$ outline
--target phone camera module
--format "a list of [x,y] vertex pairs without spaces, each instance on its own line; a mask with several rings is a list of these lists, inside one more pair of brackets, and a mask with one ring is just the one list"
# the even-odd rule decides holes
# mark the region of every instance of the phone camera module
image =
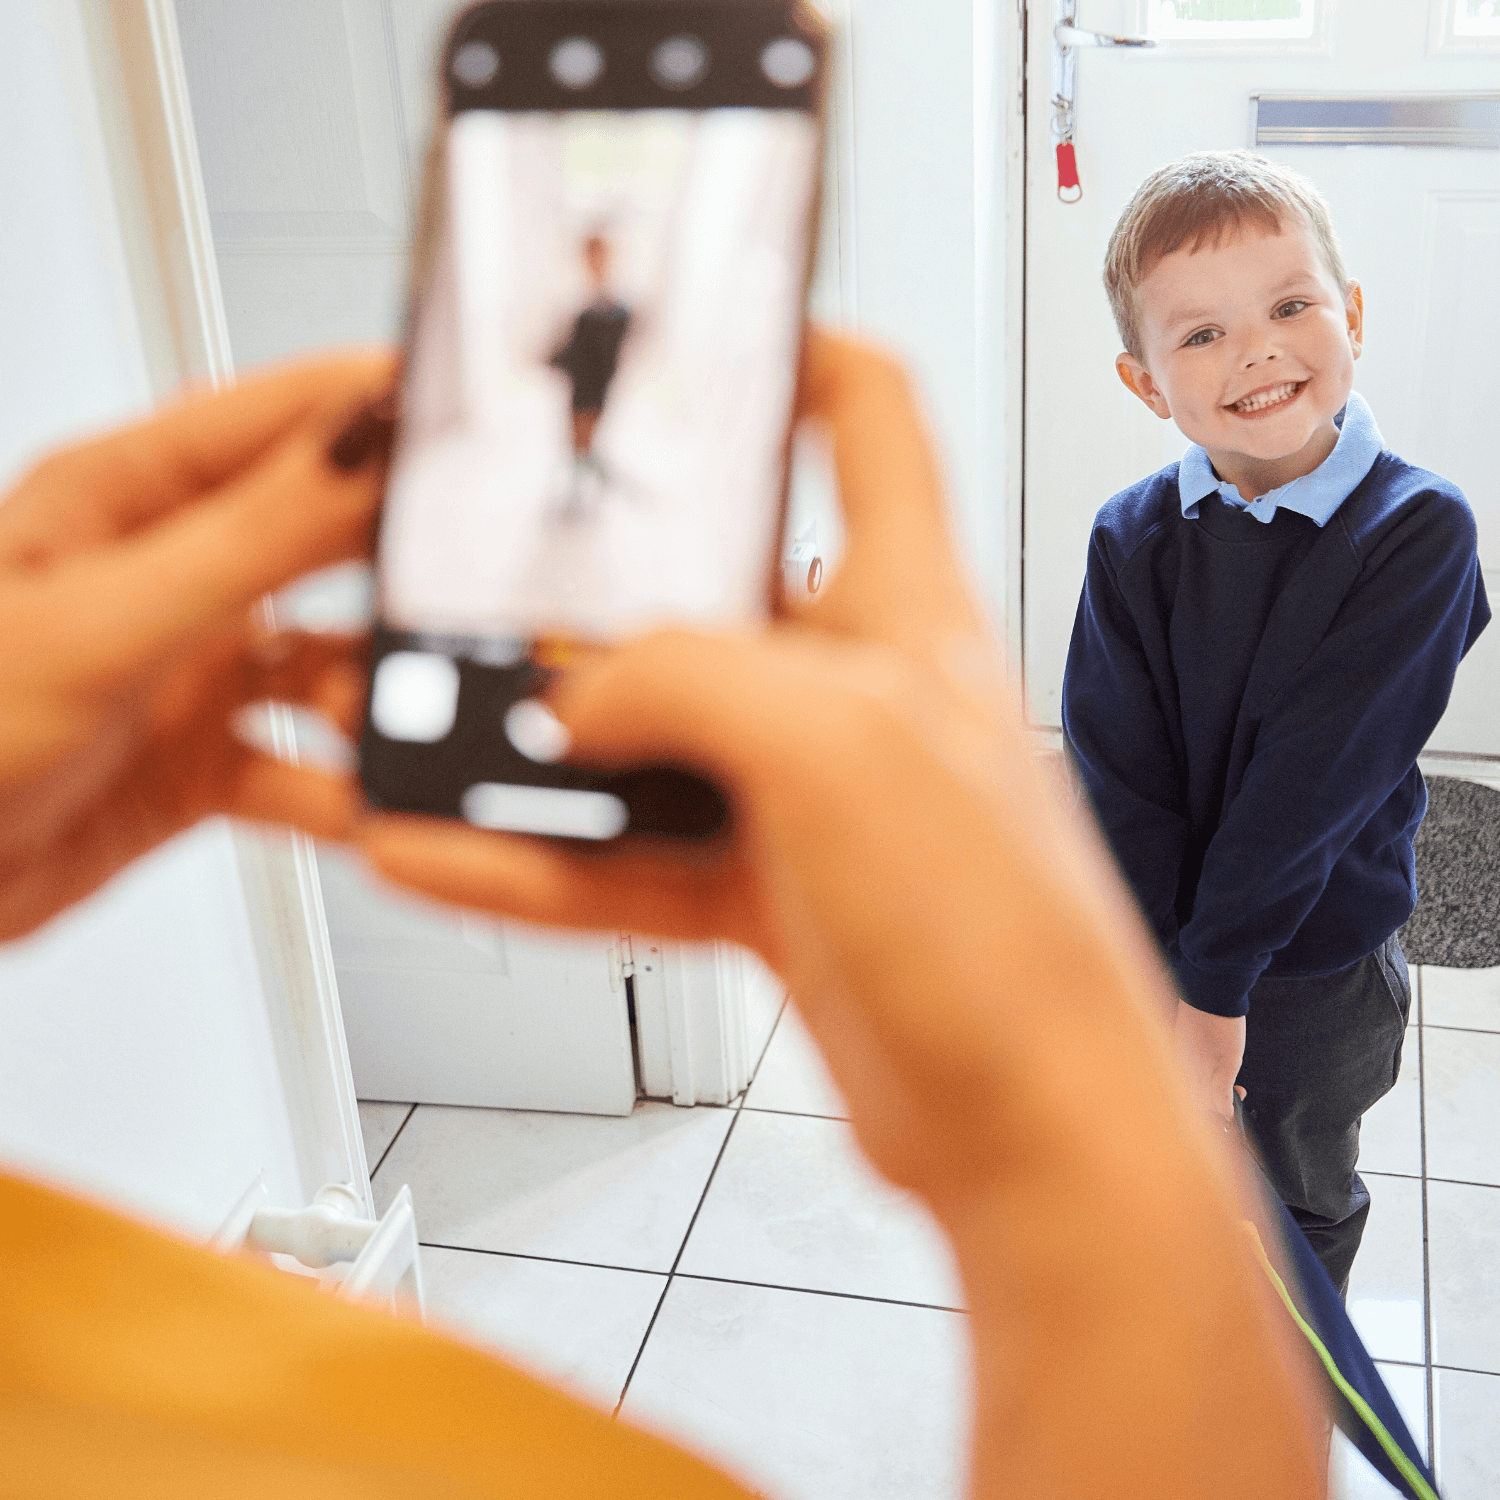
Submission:
[[466,43],[457,49],[451,61],[451,73],[459,83],[471,88],[481,88],[490,82],[499,71],[500,59],[494,47],[486,41],[477,40]]
[[816,59],[812,49],[803,41],[790,37],[783,37],[769,43],[762,51],[760,60],[762,71],[769,81],[780,88],[789,89],[805,84],[816,70]]
[[669,38],[658,45],[652,54],[650,66],[654,77],[663,87],[676,91],[688,89],[700,82],[708,71],[709,53],[704,43],[695,37],[683,35]]
[[560,42],[551,50],[549,68],[555,80],[564,87],[573,90],[580,90],[588,87],[596,81],[604,70],[604,56],[598,45],[590,39],[582,37],[571,37]]

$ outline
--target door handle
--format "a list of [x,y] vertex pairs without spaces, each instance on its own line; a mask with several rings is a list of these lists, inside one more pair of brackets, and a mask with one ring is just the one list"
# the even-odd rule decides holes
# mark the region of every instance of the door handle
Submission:
[[1051,133],[1058,166],[1058,198],[1065,203],[1076,203],[1081,196],[1074,145],[1077,50],[1082,47],[1098,47],[1140,49],[1154,48],[1157,44],[1155,38],[1096,31],[1074,25],[1079,0],[1057,0],[1057,22],[1054,27],[1052,118]]
[[1067,22],[1061,22],[1054,29],[1054,37],[1058,46],[1064,49],[1084,46],[1105,47],[1153,48],[1158,44],[1155,38],[1116,34],[1079,28]]

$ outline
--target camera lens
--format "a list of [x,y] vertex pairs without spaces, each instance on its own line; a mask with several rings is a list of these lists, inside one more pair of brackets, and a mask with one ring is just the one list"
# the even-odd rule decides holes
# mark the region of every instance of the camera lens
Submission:
[[811,48],[804,42],[795,38],[784,37],[771,42],[763,49],[760,60],[763,73],[776,86],[789,89],[805,84],[812,76],[816,68],[816,58]]
[[708,49],[698,38],[684,35],[670,38],[659,44],[653,52],[650,65],[653,75],[662,86],[675,90],[687,89],[698,83],[707,72],[709,59]]
[[550,71],[557,82],[569,89],[583,89],[594,83],[604,69],[604,55],[596,43],[584,37],[572,37],[559,42],[552,50],[549,62]]
[[459,83],[472,88],[482,87],[491,81],[499,71],[500,59],[493,46],[488,42],[477,40],[466,43],[455,52],[451,62],[451,73]]

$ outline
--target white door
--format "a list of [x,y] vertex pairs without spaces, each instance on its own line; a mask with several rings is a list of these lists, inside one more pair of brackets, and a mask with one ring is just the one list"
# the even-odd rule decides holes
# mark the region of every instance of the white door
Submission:
[[340,851],[322,849],[319,864],[352,1067],[361,1097],[624,1115],[633,1109],[637,1091],[621,959],[617,945],[599,936],[568,937],[454,910],[396,891],[376,892],[364,870]]
[[[1500,18],[1489,0],[1080,0],[1077,26],[1154,37],[1153,49],[1080,48],[1076,65],[1076,157],[1082,197],[1075,203],[1060,202],[1051,127],[1055,0],[1030,0],[1027,129],[1024,654],[1031,711],[1039,724],[1058,727],[1063,670],[1094,513],[1112,494],[1181,455],[1186,443],[1173,424],[1158,422],[1119,384],[1112,365],[1119,344],[1100,282],[1108,231],[1132,191],[1150,170],[1189,151],[1251,146],[1310,175],[1328,197],[1350,271],[1365,288],[1366,346],[1354,375],[1393,451],[1458,483],[1478,516],[1481,559],[1493,589],[1500,588],[1500,427],[1496,424],[1493,355],[1500,333],[1500,144],[1484,136],[1485,145],[1305,145],[1251,140],[1251,96],[1270,94],[1424,96],[1442,96],[1500,90]],[[1467,756],[1500,757],[1500,629],[1483,635],[1458,674],[1454,696],[1429,748]]]

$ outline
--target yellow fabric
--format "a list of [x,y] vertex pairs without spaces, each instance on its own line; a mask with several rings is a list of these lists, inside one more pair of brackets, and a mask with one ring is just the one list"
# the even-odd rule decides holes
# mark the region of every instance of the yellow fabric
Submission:
[[345,1496],[647,1497],[656,1500],[744,1500],[747,1492],[691,1457],[465,1347],[396,1319],[332,1300],[308,1281],[200,1249],[33,1183],[0,1176],[0,1495],[34,1497],[255,1497],[259,1500],[338,1500]]

